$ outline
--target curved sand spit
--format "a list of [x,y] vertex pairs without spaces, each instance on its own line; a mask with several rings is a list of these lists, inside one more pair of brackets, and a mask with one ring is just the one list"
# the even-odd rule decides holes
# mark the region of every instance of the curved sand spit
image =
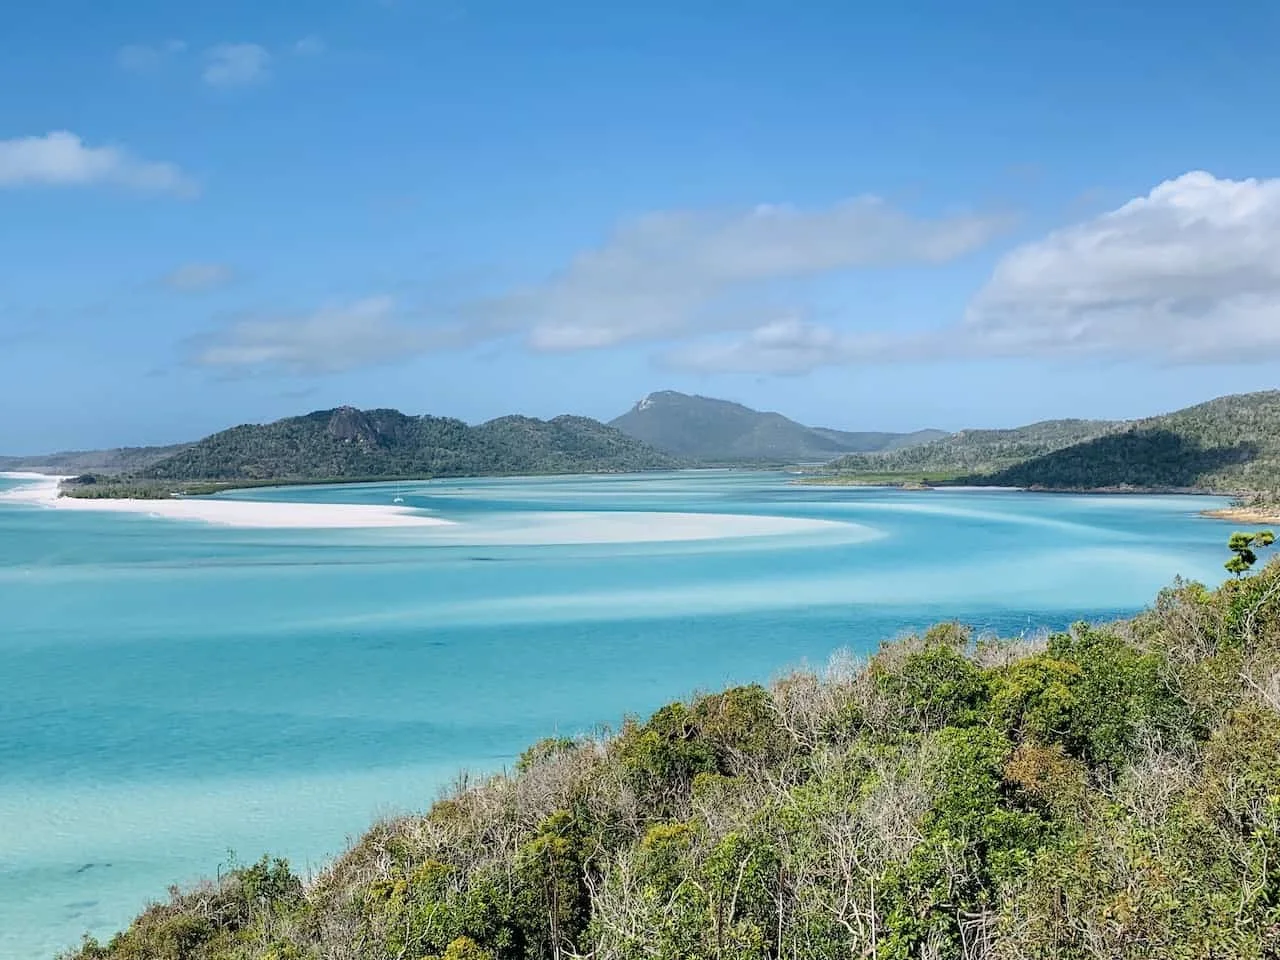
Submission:
[[60,478],[37,474],[0,473],[2,477],[30,481],[13,490],[0,493],[0,500],[62,510],[131,513],[167,519],[192,520],[242,528],[352,529],[385,528],[432,528],[431,541],[451,545],[531,545],[681,542],[735,538],[837,532],[863,539],[873,538],[876,533],[860,525],[828,520],[773,516],[654,512],[612,512],[558,511],[509,514],[501,527],[455,523],[406,506],[237,500],[214,497],[177,498],[160,500],[88,499],[57,496]]
[[0,499],[64,510],[136,513],[160,518],[198,521],[244,528],[297,528],[320,529],[395,527],[450,526],[449,522],[406,507],[363,504],[340,504],[243,501],[206,497],[157,500],[59,498],[58,487],[61,478],[34,474],[7,473],[0,476],[33,482],[0,494]]

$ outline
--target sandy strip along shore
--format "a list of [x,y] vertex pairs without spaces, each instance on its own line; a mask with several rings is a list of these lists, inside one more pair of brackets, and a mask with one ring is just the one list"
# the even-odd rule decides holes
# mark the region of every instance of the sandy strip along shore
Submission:
[[34,474],[5,473],[0,476],[30,482],[12,490],[0,492],[0,501],[37,505],[57,510],[132,513],[168,519],[199,521],[242,528],[358,529],[363,528],[451,526],[451,522],[424,514],[411,508],[392,505],[246,501],[201,497],[150,500],[116,499],[89,499],[58,496],[58,485],[63,478]]
[[58,496],[59,477],[9,473],[0,477],[30,481],[15,489],[0,493],[0,501],[41,506],[57,510],[131,513],[167,519],[192,520],[243,528],[361,529],[376,528],[433,528],[431,542],[447,545],[564,545],[573,544],[683,542],[784,535],[834,533],[861,539],[875,539],[877,532],[861,525],[831,520],[771,516],[661,512],[617,512],[559,511],[508,514],[500,525],[462,524],[434,517],[405,506],[235,500],[208,496],[151,500],[73,498]]
[[1204,511],[1202,515],[1209,518],[1232,521],[1243,524],[1252,525],[1280,525],[1280,506],[1271,506],[1267,507],[1230,507]]

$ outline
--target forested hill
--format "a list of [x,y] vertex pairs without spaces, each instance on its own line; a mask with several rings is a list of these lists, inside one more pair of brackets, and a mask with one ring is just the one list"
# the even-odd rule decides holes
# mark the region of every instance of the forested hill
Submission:
[[1233,492],[1280,491],[1280,390],[1220,398],[1167,415],[1136,421],[1123,429],[993,472],[984,482],[1056,489],[1099,489],[1123,487],[1191,489]]
[[17,471],[22,470],[54,474],[92,473],[107,476],[111,476],[133,472],[145,468],[158,461],[174,455],[185,449],[188,443],[160,447],[129,447],[90,451],[71,451],[32,456],[0,456],[0,471]]
[[678,467],[678,461],[596,420],[565,415],[549,421],[511,415],[473,427],[457,419],[407,415],[394,410],[360,410],[344,406],[261,425],[244,425],[216,433],[136,473],[139,477],[156,480],[297,480],[583,472],[622,472]]
[[852,454],[834,460],[828,468],[841,473],[895,474],[952,474],[989,473],[1061,449],[1111,433],[1123,427],[1122,422],[1068,419],[1040,422],[1013,429],[986,429],[964,430],[924,444],[886,453]]
[[808,427],[777,413],[758,411],[731,401],[661,390],[647,396],[610,424],[631,436],[672,455],[702,462],[733,463],[791,463],[809,461],[824,462],[844,452],[890,450],[946,436],[941,430],[923,430],[910,433],[876,432],[855,432]]
[[75,960],[322,960],[560,960],[589,957],[599,960],[829,960],[833,958],[983,960],[1268,960],[1280,951],[1280,563],[1253,577],[1230,580],[1218,592],[1183,583],[1132,622],[1076,628],[1043,640],[976,641],[954,624],[886,645],[865,665],[839,657],[824,671],[794,673],[767,687],[744,686],[670,705],[609,737],[547,740],[529,748],[511,773],[459,786],[425,813],[380,822],[316,880],[304,884],[282,861],[262,860],[156,904],[106,945],[88,941]]

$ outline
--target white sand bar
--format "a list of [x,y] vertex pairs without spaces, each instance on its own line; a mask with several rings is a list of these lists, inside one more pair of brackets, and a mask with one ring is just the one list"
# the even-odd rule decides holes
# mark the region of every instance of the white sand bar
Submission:
[[0,492],[0,501],[21,503],[62,510],[132,513],[167,519],[198,521],[243,528],[359,529],[363,528],[451,526],[450,521],[426,515],[412,508],[389,505],[251,501],[198,497],[151,500],[133,499],[89,499],[58,496],[58,485],[63,478],[32,474],[5,473],[0,476],[31,482],[12,490]]
[[838,534],[859,539],[873,539],[877,533],[860,525],[828,520],[761,515],[660,512],[597,512],[549,511],[542,513],[520,513],[503,516],[499,524],[481,523],[457,527],[431,534],[434,541],[445,543],[504,546],[682,542],[804,534]]
[[65,478],[34,474],[0,473],[0,477],[24,481],[22,486],[0,493],[0,501],[38,506],[57,510],[129,513],[164,519],[197,521],[241,528],[327,529],[415,528],[429,537],[429,542],[445,545],[550,545],[679,542],[805,534],[835,533],[856,539],[874,538],[878,533],[862,525],[829,520],[755,515],[660,512],[557,511],[504,514],[498,522],[459,523],[435,517],[408,506],[238,500],[206,496],[164,499],[91,499],[58,496],[59,482]]

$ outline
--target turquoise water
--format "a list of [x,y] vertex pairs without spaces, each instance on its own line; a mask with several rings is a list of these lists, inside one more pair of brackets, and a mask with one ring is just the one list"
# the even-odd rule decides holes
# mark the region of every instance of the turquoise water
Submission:
[[[50,956],[87,930],[106,935],[169,885],[214,873],[231,848],[245,861],[268,849],[314,869],[378,815],[424,808],[459,769],[496,770],[537,737],[589,730],[694,691],[771,677],[790,665],[823,662],[840,647],[866,652],[880,639],[951,616],[1006,633],[1134,611],[1177,575],[1219,581],[1228,526],[1198,517],[1205,498],[1048,496],[996,491],[912,492],[794,486],[783,475],[709,472],[624,477],[494,480],[239,492],[232,498],[387,504],[397,494],[457,526],[363,531],[245,530],[119,514],[69,512],[0,504],[0,957]],[[832,522],[794,534],[648,543],[623,542],[688,525],[671,513],[789,517]]]

